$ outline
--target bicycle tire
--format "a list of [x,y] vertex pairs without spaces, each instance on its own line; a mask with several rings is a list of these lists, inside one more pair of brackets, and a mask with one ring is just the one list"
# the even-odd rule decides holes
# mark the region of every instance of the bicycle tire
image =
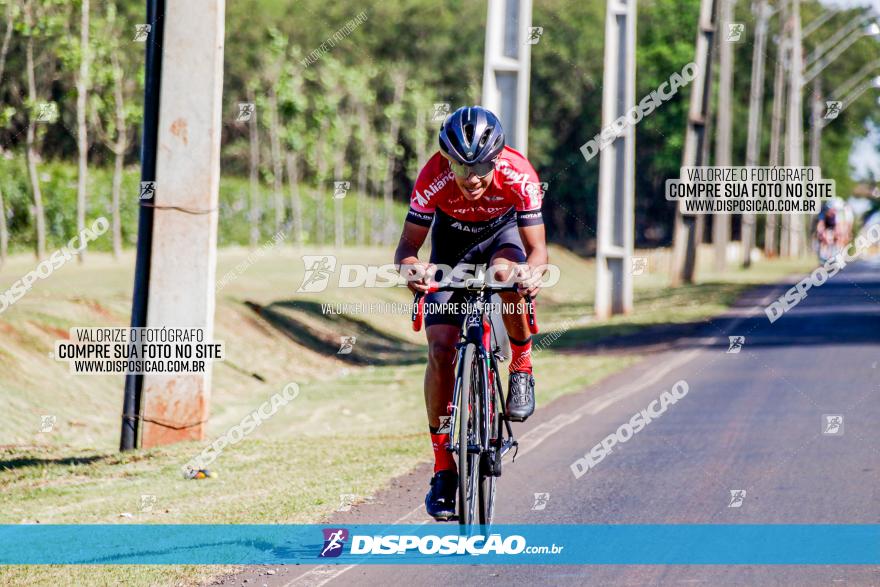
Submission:
[[[479,521],[481,525],[489,526],[493,523],[495,501],[497,486],[497,478],[492,472],[488,454],[482,457],[488,461],[480,466],[479,499]],[[500,396],[496,388],[498,384],[496,380],[496,384],[490,391],[492,399],[490,403],[490,410],[494,413],[494,417],[491,421],[490,441],[486,444],[491,444],[492,439],[501,439],[501,416],[499,406]],[[490,450],[499,450],[493,446]],[[496,453],[495,458],[501,458]]]
[[473,401],[475,386],[479,384],[479,378],[476,359],[476,345],[468,344],[461,356],[458,377],[460,381],[459,405],[457,405],[459,429],[458,465],[459,471],[458,519],[460,525],[473,525],[476,512],[476,502],[479,498],[478,480],[480,474],[479,455],[468,452],[468,447],[471,443],[479,445],[479,427],[470,423],[479,422],[479,402]]

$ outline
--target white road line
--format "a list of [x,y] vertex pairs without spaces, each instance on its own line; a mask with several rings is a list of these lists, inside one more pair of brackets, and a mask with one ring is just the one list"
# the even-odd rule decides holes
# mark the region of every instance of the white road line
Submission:
[[634,394],[648,386],[653,384],[673,370],[688,362],[696,356],[703,349],[693,349],[679,354],[664,363],[661,367],[647,371],[641,378],[630,384],[595,398],[578,409],[575,413],[595,415],[613,404]]

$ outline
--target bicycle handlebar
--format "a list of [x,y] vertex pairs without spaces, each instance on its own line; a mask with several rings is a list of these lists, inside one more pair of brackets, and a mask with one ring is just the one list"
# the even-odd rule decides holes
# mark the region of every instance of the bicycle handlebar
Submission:
[[[412,324],[413,330],[417,332],[421,330],[424,320],[424,302],[426,293],[432,293],[448,291],[468,291],[467,288],[448,286],[441,286],[438,284],[434,284],[428,287],[427,292],[417,292],[414,297],[412,315]],[[525,295],[528,328],[531,334],[537,334],[539,330],[536,320],[534,308],[534,303],[530,295]],[[500,287],[483,285],[480,290],[493,293],[510,292],[515,292],[519,290],[516,286],[510,286]]]

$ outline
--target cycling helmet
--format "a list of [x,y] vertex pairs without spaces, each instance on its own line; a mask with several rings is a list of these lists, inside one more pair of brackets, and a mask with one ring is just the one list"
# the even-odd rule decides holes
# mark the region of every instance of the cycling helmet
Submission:
[[439,134],[439,143],[442,153],[451,160],[464,165],[471,165],[490,162],[495,159],[505,146],[505,136],[499,119],[490,111],[480,106],[473,106],[460,108],[448,116],[441,127]]

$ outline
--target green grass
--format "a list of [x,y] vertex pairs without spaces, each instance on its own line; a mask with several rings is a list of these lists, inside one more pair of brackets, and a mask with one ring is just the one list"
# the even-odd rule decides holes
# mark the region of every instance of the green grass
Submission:
[[[0,324],[0,391],[5,409],[0,435],[0,523],[296,523],[320,521],[337,509],[341,493],[370,496],[392,478],[431,458],[421,388],[425,350],[423,334],[411,332],[408,314],[366,314],[328,319],[303,310],[308,302],[409,302],[406,289],[328,289],[320,294],[297,294],[304,272],[301,254],[336,254],[339,263],[388,263],[392,252],[375,247],[297,251],[285,242],[259,256],[239,247],[221,250],[218,261],[218,281],[231,270],[235,276],[218,294],[215,337],[226,342],[228,360],[215,366],[207,441],[187,443],[119,455],[116,451],[122,395],[122,378],[70,375],[65,365],[47,358],[54,340],[72,326],[119,326],[128,324],[133,255],[115,261],[107,254],[92,254],[84,266],[69,264],[42,282],[5,313]],[[541,294],[538,308],[544,334],[573,321],[573,329],[535,357],[540,406],[563,394],[574,392],[632,364],[638,356],[608,355],[594,356],[576,351],[583,343],[657,324],[703,320],[725,309],[745,287],[809,268],[809,261],[762,262],[748,272],[733,269],[722,276],[704,272],[700,284],[675,289],[666,287],[660,267],[635,278],[636,302],[633,314],[598,323],[592,319],[593,263],[554,247],[551,260],[561,266],[561,283]],[[148,585],[190,584],[229,569],[216,567],[6,567],[0,570],[2,584],[105,584]],[[178,467],[292,380],[301,386],[301,395],[239,444],[227,448],[212,466],[219,478],[192,482],[182,478]],[[267,308],[309,330],[311,346],[296,344],[274,324],[258,316],[250,307]],[[13,257],[0,276],[0,291],[35,266],[31,255]],[[340,335],[360,337],[352,356],[335,355]],[[40,415],[56,415],[57,423],[52,433],[39,432]],[[141,495],[157,496],[151,512],[139,511]],[[400,350],[366,355],[360,346]]]
[[[361,198],[356,190],[349,190],[343,199],[332,199],[333,182],[329,181],[322,186],[300,185],[304,244],[318,243],[319,208],[323,211],[319,222],[324,227],[323,242],[335,242],[334,221],[335,208],[339,205],[343,222],[343,237],[346,244],[355,242],[358,217],[363,221],[365,243],[381,242],[381,222],[385,203],[379,198],[369,197]],[[69,162],[50,160],[39,164],[40,185],[43,193],[47,235],[47,247],[50,251],[68,242],[76,233],[76,204],[77,167]],[[15,252],[33,251],[35,247],[35,218],[32,212],[32,193],[23,155],[10,159],[0,156],[0,183],[10,235],[10,251]],[[250,223],[248,219],[249,181],[244,177],[224,175],[220,181],[218,241],[219,246],[244,245],[250,242]],[[140,188],[140,168],[132,165],[123,171],[120,214],[123,247],[135,247],[137,237],[138,199]],[[88,198],[86,226],[102,215],[109,220],[112,214],[112,167],[90,167],[87,186]],[[258,206],[261,212],[258,225],[260,243],[269,239],[276,233],[272,188],[262,181],[258,187]],[[408,209],[407,204],[395,201],[392,206],[391,215],[395,228],[401,225]],[[107,233],[89,246],[91,251],[112,251],[112,237]],[[291,204],[288,185],[283,185],[283,205],[287,211],[283,222],[289,221]]]

